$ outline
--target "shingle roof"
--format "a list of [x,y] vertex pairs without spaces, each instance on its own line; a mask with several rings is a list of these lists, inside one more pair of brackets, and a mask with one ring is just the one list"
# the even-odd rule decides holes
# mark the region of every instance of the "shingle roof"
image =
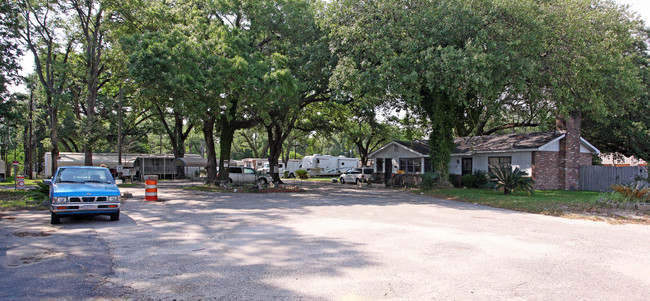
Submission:
[[428,155],[429,153],[430,147],[429,149],[428,141],[415,141],[411,142],[395,140],[393,141],[413,150],[419,153],[424,155]]
[[[534,133],[495,135],[467,137],[460,137],[454,139],[455,148],[451,154],[459,154],[477,152],[502,151],[530,149],[536,149],[560,137],[564,133],[556,132],[536,132]],[[427,141],[417,141],[411,142],[395,140],[395,142],[422,154],[428,155],[430,149]]]
[[460,137],[455,139],[455,148],[453,153],[467,153],[474,152],[497,151],[517,150],[528,149],[536,149],[558,138],[563,135],[563,133],[555,132],[535,132],[537,133],[515,134],[495,135],[467,137]]

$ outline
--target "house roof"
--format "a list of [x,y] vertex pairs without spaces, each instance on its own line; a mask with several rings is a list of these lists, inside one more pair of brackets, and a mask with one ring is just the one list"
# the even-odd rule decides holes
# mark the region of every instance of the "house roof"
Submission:
[[394,142],[395,142],[412,150],[416,152],[424,155],[428,155],[429,153],[430,147],[429,149],[428,141],[415,141],[411,142],[395,140]]
[[[557,140],[564,138],[565,134],[562,132],[537,132],[533,133],[526,133],[464,137],[454,138],[455,148],[451,155],[458,154],[486,153],[495,152],[518,151],[534,151],[542,149],[545,146]],[[397,144],[414,152],[424,156],[428,156],[430,150],[428,141],[416,141],[410,142],[394,140],[378,150],[372,153],[370,157],[386,148],[392,144]],[[594,153],[599,153],[599,150],[582,138],[581,139],[582,143]]]
[[494,135],[467,137],[460,137],[455,139],[455,148],[453,153],[465,153],[482,152],[537,149],[557,139],[562,138],[565,134],[558,132],[538,132],[534,133]]

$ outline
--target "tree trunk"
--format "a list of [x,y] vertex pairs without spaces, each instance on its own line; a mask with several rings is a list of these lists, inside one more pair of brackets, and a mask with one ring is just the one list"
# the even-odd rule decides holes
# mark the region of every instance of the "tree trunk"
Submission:
[[206,168],[207,172],[207,177],[206,184],[213,184],[217,177],[217,172],[216,165],[217,167],[216,156],[214,138],[214,132],[215,116],[209,115],[204,122],[202,129],[206,143],[207,159],[207,164]]
[[228,111],[221,115],[220,122],[220,127],[221,132],[220,141],[219,176],[219,180],[224,181],[229,180],[229,172],[227,168],[225,168],[224,162],[230,163],[231,149],[232,143],[234,139],[234,135],[235,129],[232,123],[236,119],[236,115],[238,103],[238,99],[236,97],[232,97],[230,102],[230,106],[228,109]]
[[220,124],[221,127],[220,142],[219,175],[218,180],[225,181],[229,179],[229,171],[226,167],[227,163],[229,167],[230,158],[231,154],[231,149],[232,143],[234,139],[234,129],[230,123],[224,115],[222,118]]
[[33,154],[34,150],[32,140],[33,142],[33,92],[30,92],[30,96],[28,116],[28,132],[25,136],[25,140],[26,140],[24,144],[25,148],[25,165],[24,163],[25,172],[29,179],[33,179],[32,175],[33,167]]
[[[51,155],[51,163],[52,161],[51,168],[52,166],[51,172],[53,176],[58,167],[59,148],[58,145],[58,110],[51,105],[50,106],[50,121],[51,119],[50,139],[52,144]],[[51,103],[51,98],[50,101]]]
[[[368,158],[368,149],[365,145],[364,147],[363,140],[361,139],[354,142],[356,145],[358,149],[361,162],[362,165],[360,166],[364,167],[367,166]],[[370,140],[372,139],[372,135],[369,139]]]
[[[175,120],[175,137],[170,137],[171,139],[175,138],[175,143],[171,143],[174,147],[173,151],[174,151],[174,159],[183,158],[185,153],[185,149],[184,145],[185,137],[183,134],[183,118],[179,113],[175,112],[174,116]],[[184,178],[185,176],[185,170],[182,166],[178,166],[176,171],[179,177]]]
[[[278,160],[282,153],[282,147],[290,132],[293,126],[290,126],[287,130],[287,132],[283,132],[282,128],[278,125],[273,123],[270,125],[265,125],[267,131],[269,150],[269,154],[268,158],[270,167],[278,166]],[[273,182],[282,183],[277,170],[274,170],[271,175]],[[285,161],[285,166],[287,166],[288,161]]]

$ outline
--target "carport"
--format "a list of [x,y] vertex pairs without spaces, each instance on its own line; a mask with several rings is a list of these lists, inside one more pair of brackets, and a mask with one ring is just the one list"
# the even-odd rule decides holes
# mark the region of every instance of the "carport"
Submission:
[[[185,177],[192,177],[190,178],[199,177],[194,174],[207,166],[207,158],[197,157],[191,156],[193,157],[176,158],[172,163],[175,170],[178,175],[185,175]],[[182,169],[182,173],[180,172]]]

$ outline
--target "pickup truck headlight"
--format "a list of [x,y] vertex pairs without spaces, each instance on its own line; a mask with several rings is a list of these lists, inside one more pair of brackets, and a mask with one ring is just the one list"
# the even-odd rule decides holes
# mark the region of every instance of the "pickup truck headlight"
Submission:
[[64,203],[68,201],[68,198],[66,197],[54,197],[53,200],[54,203]]
[[115,202],[119,201],[119,196],[108,196],[108,201],[111,202]]

